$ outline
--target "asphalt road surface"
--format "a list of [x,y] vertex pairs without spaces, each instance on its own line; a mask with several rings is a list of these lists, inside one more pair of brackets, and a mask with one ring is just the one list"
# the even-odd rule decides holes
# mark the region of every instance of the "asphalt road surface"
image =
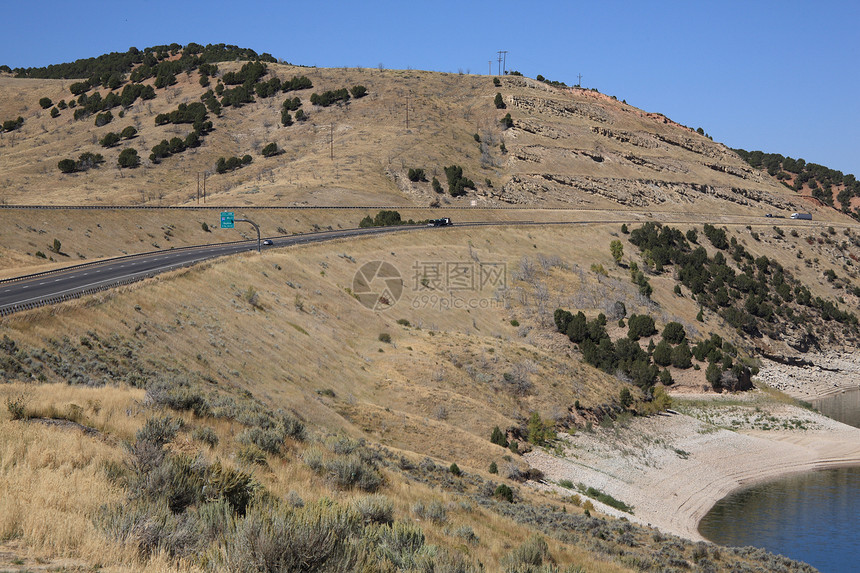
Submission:
[[[47,304],[60,302],[116,286],[133,282],[173,269],[189,266],[201,261],[257,249],[257,240],[214,245],[176,249],[123,257],[0,281],[0,316]],[[418,229],[422,227],[388,227],[319,232],[271,239],[273,245],[261,247],[266,249],[362,235],[369,235]]]
[[[4,280],[0,280],[0,317],[39,306],[57,303],[124,284],[128,284],[173,269],[189,266],[201,261],[257,249],[257,240],[182,248],[127,256]],[[270,238],[273,244],[261,247],[265,249],[351,237],[423,229],[423,226],[396,226],[319,232],[291,236]],[[549,222],[522,221],[457,223],[455,227],[510,225],[580,225],[633,222],[628,212],[625,217],[615,221],[609,220]],[[789,225],[809,223],[783,219],[780,224]],[[729,225],[745,224],[740,220]],[[441,233],[447,227],[439,227]],[[760,220],[751,219],[759,224]]]

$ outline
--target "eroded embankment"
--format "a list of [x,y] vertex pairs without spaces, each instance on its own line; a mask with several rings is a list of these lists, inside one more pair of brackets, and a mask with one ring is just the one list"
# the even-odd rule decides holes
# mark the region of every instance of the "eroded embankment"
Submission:
[[788,474],[846,465],[860,465],[860,430],[834,421],[810,410],[773,400],[758,390],[746,396],[701,395],[676,399],[677,414],[632,419],[563,438],[565,443],[563,457],[537,450],[525,455],[529,463],[544,472],[546,484],[537,485],[567,495],[576,493],[557,484],[564,480],[598,489],[633,507],[633,516],[593,502],[600,510],[694,540],[703,539],[698,532],[698,523],[717,501],[737,489],[752,483],[774,479]]

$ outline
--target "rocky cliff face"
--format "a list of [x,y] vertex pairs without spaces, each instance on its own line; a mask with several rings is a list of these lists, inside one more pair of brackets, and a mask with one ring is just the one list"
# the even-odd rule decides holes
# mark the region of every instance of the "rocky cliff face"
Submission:
[[580,89],[557,89],[526,78],[504,78],[501,93],[508,87],[513,92],[506,99],[514,124],[502,135],[509,152],[504,166],[509,175],[503,186],[488,192],[487,196],[502,203],[521,205],[535,204],[609,208],[682,208],[686,211],[710,212],[791,211],[809,208],[800,198],[762,172],[751,168],[727,147],[655,113],[648,113],[603,95]]

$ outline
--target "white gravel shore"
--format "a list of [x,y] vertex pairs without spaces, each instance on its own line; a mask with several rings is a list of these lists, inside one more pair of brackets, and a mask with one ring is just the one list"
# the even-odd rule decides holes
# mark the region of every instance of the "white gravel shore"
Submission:
[[[777,402],[761,391],[729,395],[706,394],[675,396],[674,414],[631,419],[571,436],[561,435],[566,445],[562,456],[538,449],[524,455],[527,463],[544,472],[544,483],[529,482],[536,487],[554,490],[563,496],[578,493],[557,484],[564,480],[598,489],[633,507],[632,516],[591,500],[599,511],[658,528],[662,531],[694,540],[703,540],[697,529],[700,520],[720,498],[744,486],[794,473],[848,465],[860,465],[860,430],[840,423],[804,408]],[[783,388],[798,398],[811,399],[818,396],[822,381],[815,377],[804,377],[800,368],[789,373],[795,389]],[[824,388],[830,387],[825,379]]]

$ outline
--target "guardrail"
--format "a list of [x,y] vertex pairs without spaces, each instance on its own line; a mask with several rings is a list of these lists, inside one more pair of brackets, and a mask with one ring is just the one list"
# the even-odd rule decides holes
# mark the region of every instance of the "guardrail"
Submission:
[[179,247],[154,251],[149,251],[83,263],[45,271],[3,279],[0,279],[0,284],[10,283],[28,279],[43,277],[66,271],[70,271],[111,262],[131,259],[161,253],[171,253],[201,248],[233,245],[251,241],[247,240],[239,240],[237,241],[231,241]]
[[457,206],[449,205],[442,207],[435,207],[400,205],[340,206],[291,206],[275,205],[271,206],[227,205],[152,206],[148,205],[100,205],[96,206],[86,205],[15,205],[1,204],[0,209],[65,210],[185,210],[193,211],[198,210],[214,211],[227,210],[241,211],[246,210],[384,210],[432,210],[436,211],[459,210],[521,210],[544,211],[610,211],[614,209],[594,207],[525,207],[514,205],[486,206]]
[[192,266],[195,263],[181,263],[173,266],[155,271],[148,271],[134,276],[93,287],[88,287],[75,292],[24,303],[17,303],[0,308],[0,317],[8,316],[20,312],[76,299],[114,288],[118,286],[123,286],[144,280],[165,272],[179,268]]
[[[201,261],[197,260],[171,264],[156,270],[146,271],[124,279],[112,280],[102,285],[87,287],[74,292],[23,303],[16,303],[0,307],[0,318],[20,312],[72,300],[107,290],[141,281],[169,271],[193,266]],[[150,255],[212,247],[235,245],[247,242],[256,244],[256,241],[233,241],[228,242],[176,248],[166,251],[162,250],[123,256],[104,260],[91,262],[3,280],[0,283],[6,283],[40,277],[74,269]],[[401,227],[380,227],[364,229],[355,229],[345,230],[348,234],[341,236],[337,235],[328,237],[334,231],[322,231],[313,233],[278,236],[277,239],[295,239],[295,244],[324,241],[358,235],[371,235],[395,231],[416,230],[424,227],[418,226],[403,226]]]

